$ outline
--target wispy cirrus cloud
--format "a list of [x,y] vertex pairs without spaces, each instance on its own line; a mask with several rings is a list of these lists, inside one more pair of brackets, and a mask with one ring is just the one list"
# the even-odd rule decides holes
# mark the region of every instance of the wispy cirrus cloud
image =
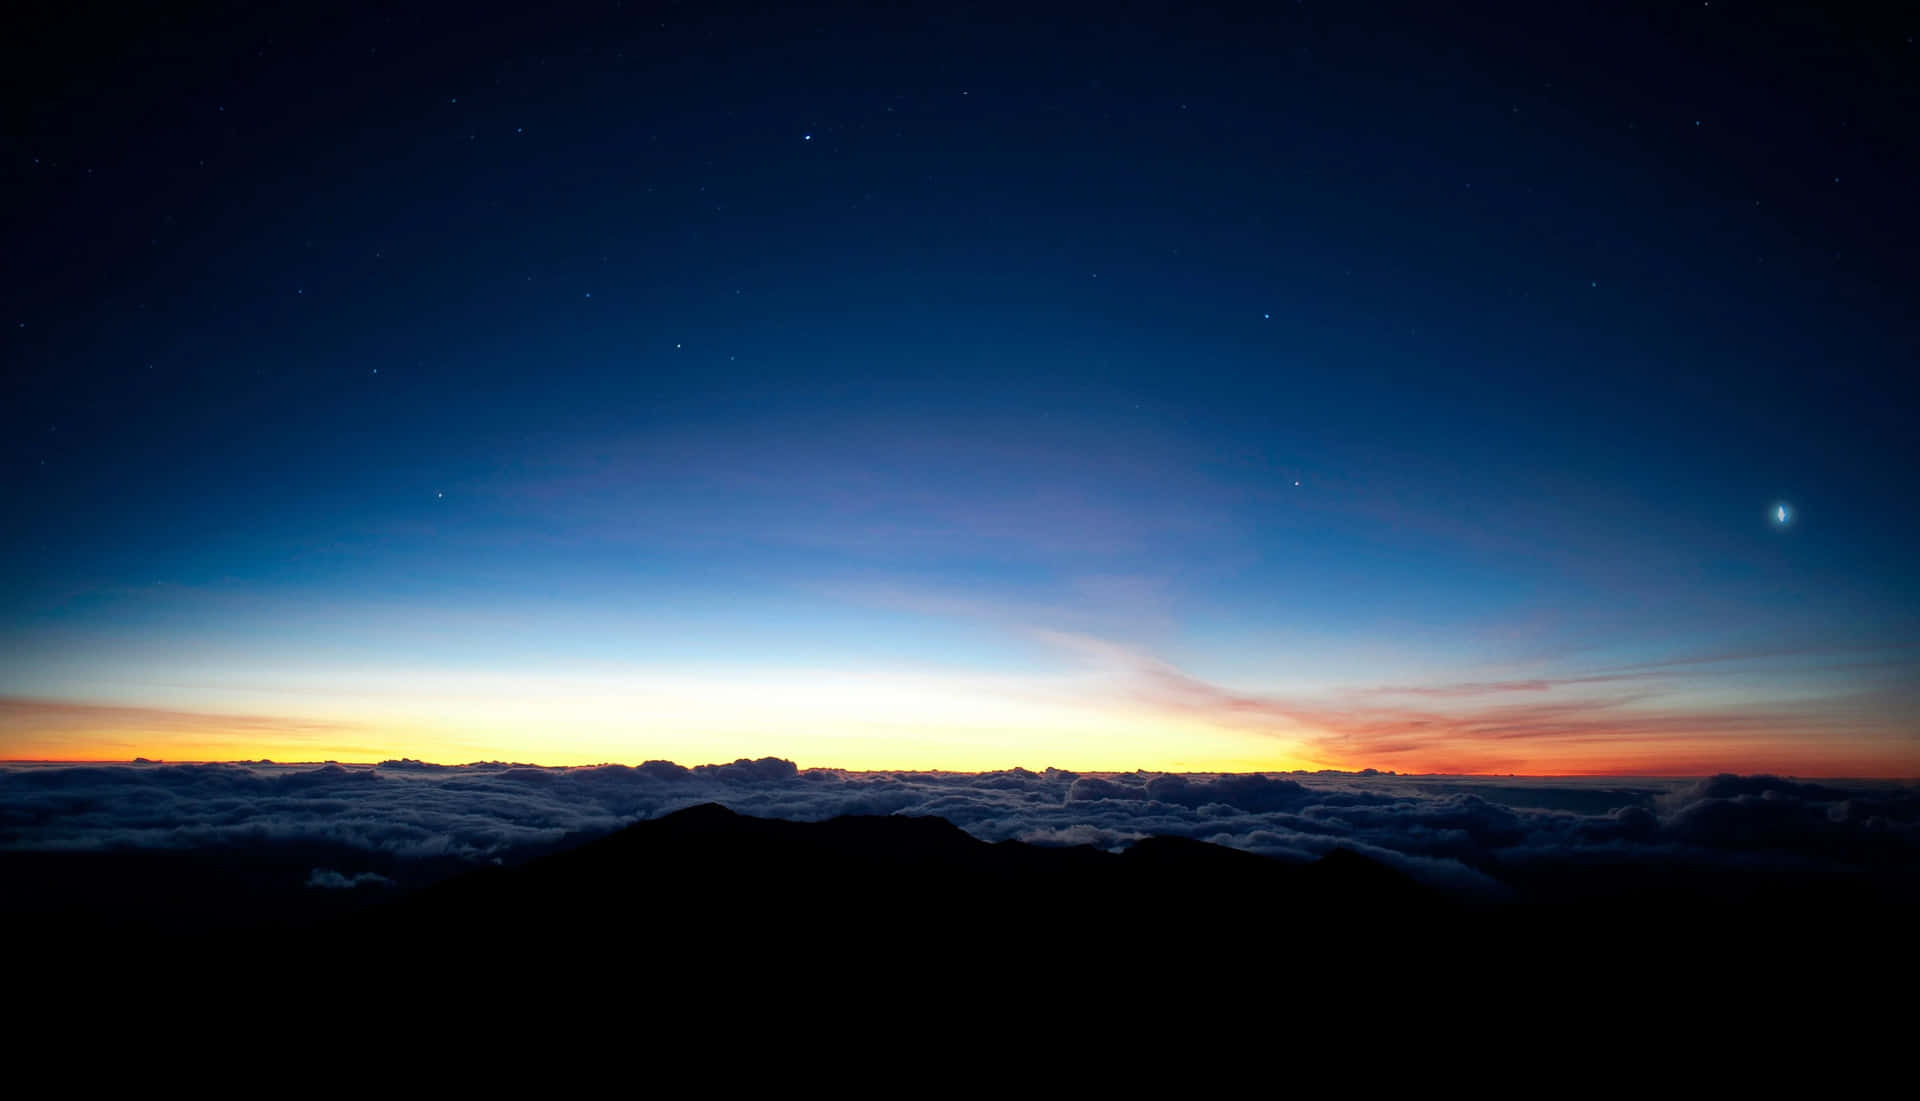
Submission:
[[[1525,676],[1460,676],[1378,683],[1326,683],[1282,691],[1243,687],[1208,677],[1164,657],[1150,639],[1174,633],[1175,610],[1169,601],[1156,601],[1148,630],[1125,609],[1077,601],[1069,588],[1042,602],[895,588],[866,594],[898,607],[985,624],[1043,647],[1082,671],[1081,687],[1145,712],[1208,726],[1254,731],[1286,743],[1296,757],[1342,768],[1382,767],[1406,771],[1680,775],[1759,769],[1807,775],[1920,775],[1920,734],[1909,717],[1920,710],[1920,656],[1913,648],[1846,640],[1711,649],[1639,661],[1619,660]],[[1577,656],[1559,656],[1563,668]]]
[[1307,758],[1344,768],[1375,767],[1424,772],[1505,772],[1676,775],[1759,768],[1809,775],[1907,776],[1920,774],[1920,735],[1904,717],[1914,713],[1918,693],[1896,681],[1876,688],[1847,687],[1792,696],[1708,691],[1719,678],[1753,677],[1752,664],[1726,655],[1548,677],[1329,688],[1316,694],[1282,694],[1245,691],[1209,681],[1135,646],[1070,632],[1040,628],[1034,635],[1109,673],[1109,685],[1145,707],[1291,738]]
[[1348,695],[1369,697],[1411,696],[1445,698],[1468,698],[1498,694],[1547,692],[1579,685],[1607,684],[1659,679],[1673,676],[1668,672],[1647,671],[1624,673],[1609,673],[1485,681],[1469,681],[1453,683],[1384,685],[1348,690]]
[[[1920,740],[1910,719],[1920,708],[1911,652],[1841,646],[1732,649],[1527,676],[1475,675],[1343,684],[1336,680],[1279,688],[1234,684],[1171,660],[1154,644],[1174,620],[1154,579],[1117,575],[1044,605],[1000,595],[868,589],[855,596],[1025,640],[1035,659],[983,676],[946,668],[676,669],[634,664],[583,675],[545,668],[481,673],[394,667],[314,671],[289,684],[232,675],[210,687],[224,707],[107,704],[22,695],[0,697],[0,757],[19,759],[376,759],[410,753],[576,762],[618,760],[721,746],[739,753],[785,752],[816,763],[978,768],[1007,764],[1185,768],[1324,766],[1460,773],[1695,775],[1756,769],[1800,775],[1907,776],[1920,774]],[[190,701],[192,686],[171,694]]]
[[1008,416],[993,424],[972,417],[949,432],[932,431],[923,419],[910,432],[884,419],[846,423],[826,431],[815,421],[738,418],[713,426],[663,428],[637,440],[590,447],[556,445],[542,468],[504,473],[470,489],[524,522],[510,531],[537,541],[756,546],[857,553],[860,560],[904,554],[1101,561],[1161,552],[1219,538],[1234,527],[1232,494],[1171,455],[1136,438],[1123,439],[1049,423],[1043,418]]

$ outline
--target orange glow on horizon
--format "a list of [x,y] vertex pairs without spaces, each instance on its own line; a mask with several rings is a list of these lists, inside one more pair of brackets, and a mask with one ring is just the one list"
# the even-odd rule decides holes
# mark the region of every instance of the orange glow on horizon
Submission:
[[1414,744],[1305,728],[1284,735],[1193,715],[1094,708],[987,708],[923,723],[878,708],[862,720],[829,708],[826,714],[770,722],[770,715],[723,710],[703,722],[679,724],[668,719],[592,721],[580,714],[543,724],[550,733],[529,738],[510,717],[381,722],[368,715],[280,716],[108,705],[0,697],[0,760],[86,763],[242,761],[376,763],[405,757],[445,764],[510,761],[561,767],[665,759],[688,765],[771,756],[808,766],[861,771],[981,772],[1017,767],[1085,772],[1273,772],[1375,769],[1415,775],[1467,775],[1671,777],[1764,772],[1794,776],[1905,779],[1918,774],[1910,738],[1856,738],[1825,745],[1780,736],[1668,735],[1630,729],[1611,739],[1600,724],[1576,738],[1490,746],[1471,736],[1424,738]]

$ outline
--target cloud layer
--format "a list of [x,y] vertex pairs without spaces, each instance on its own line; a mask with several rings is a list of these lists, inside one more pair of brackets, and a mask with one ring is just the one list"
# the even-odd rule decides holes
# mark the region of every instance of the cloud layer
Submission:
[[811,821],[843,814],[939,815],[983,839],[1117,847],[1156,833],[1199,839],[1287,859],[1310,859],[1340,847],[1391,863],[1432,884],[1498,895],[1542,865],[1706,865],[1852,872],[1892,881],[1907,895],[1920,857],[1920,789],[1880,782],[1806,783],[1765,776],[1719,776],[1697,781],[1507,779],[1354,773],[1186,775],[1007,771],[973,774],[801,770],[788,760],[765,759],[689,768],[669,762],[565,768],[497,763],[445,766],[400,759],[375,766],[245,764],[73,766],[13,765],[0,768],[0,848],[74,849],[317,842],[377,852],[399,860],[502,860],[710,800],[751,815]]

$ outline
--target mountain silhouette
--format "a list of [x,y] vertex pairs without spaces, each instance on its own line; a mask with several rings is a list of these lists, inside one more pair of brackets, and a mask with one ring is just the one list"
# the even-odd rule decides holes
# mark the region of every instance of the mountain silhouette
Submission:
[[424,937],[454,950],[511,942],[613,944],[638,935],[717,950],[746,941],[834,952],[915,952],[936,944],[946,952],[995,954],[1030,948],[1037,930],[1073,929],[1082,947],[1129,945],[1146,936],[1217,935],[1222,924],[1259,923],[1273,930],[1346,927],[1382,915],[1448,908],[1448,904],[1392,868],[1345,850],[1312,863],[1288,863],[1200,841],[1168,837],[1146,838],[1117,853],[1086,847],[1045,847],[1014,841],[986,843],[938,817],[846,816],[813,823],[760,819],[708,803],[627,827],[609,836],[511,868],[486,869],[451,879],[344,922],[345,935],[387,943]]
[[[50,854],[29,862],[48,903],[9,930],[22,1002],[67,1045],[91,1034],[71,1025],[132,1004],[167,1006],[166,1024],[191,1031],[220,1020],[239,1034],[369,1036],[391,1058],[502,1045],[582,1053],[643,1051],[729,1079],[744,1068],[797,1067],[817,1052],[924,1065],[989,1044],[1068,1059],[1150,1057],[1174,1038],[1209,1049],[1259,1053],[1283,1035],[1311,1054],[1314,1034],[1354,1041],[1402,1027],[1463,1038],[1605,1029],[1636,1019],[1657,992],[1706,990],[1724,1013],[1765,1013],[1788,990],[1814,1007],[1837,975],[1880,975],[1891,936],[1752,906],[1691,911],[1642,898],[1629,907],[1475,903],[1416,884],[1400,871],[1349,849],[1294,863],[1186,838],[1149,836],[1118,851],[979,840],[939,817],[851,816],[810,823],[754,818],[706,803],[518,863],[462,872],[426,885],[325,891],[289,886],[311,858],[344,862],[342,851],[301,849],[297,864],[204,852],[191,863],[158,854]],[[149,893],[116,897],[106,881],[83,906],[77,878],[104,871]],[[1795,946],[1812,946],[1836,967],[1808,968]],[[301,891],[320,907],[302,918],[289,909]],[[168,889],[194,902],[166,920]],[[222,912],[225,920],[191,935],[182,928]]]

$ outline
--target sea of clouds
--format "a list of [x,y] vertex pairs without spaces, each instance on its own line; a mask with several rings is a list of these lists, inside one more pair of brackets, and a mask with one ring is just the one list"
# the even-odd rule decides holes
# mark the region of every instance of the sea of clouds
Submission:
[[[1174,834],[1288,859],[1310,859],[1342,846],[1375,857],[1434,885],[1499,894],[1506,874],[1541,861],[1704,863],[1887,870],[1920,867],[1920,787],[1869,781],[1804,782],[1768,776],[1721,776],[1689,780],[1438,777],[1371,773],[1095,774],[1017,769],[986,773],[853,772],[798,768],[789,760],[765,759],[687,768],[670,762],[566,768],[494,763],[447,766],[404,760],[368,765],[169,764],[0,766],[0,849],[188,848],[281,842],[315,842],[374,851],[390,858],[493,862],[701,803],[715,801],[743,814],[802,821],[854,814],[939,815],[982,839],[1121,847],[1142,836]],[[315,886],[347,886],[375,880],[316,870]]]

